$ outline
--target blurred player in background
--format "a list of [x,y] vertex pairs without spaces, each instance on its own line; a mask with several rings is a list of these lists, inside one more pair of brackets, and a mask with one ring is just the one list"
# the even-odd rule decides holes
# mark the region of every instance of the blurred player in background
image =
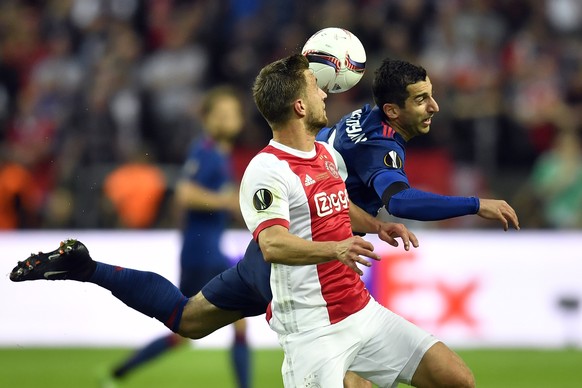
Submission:
[[[242,102],[233,88],[226,86],[220,86],[208,91],[201,104],[201,113],[203,132],[194,142],[184,165],[181,177],[176,185],[175,198],[184,215],[180,264],[180,291],[187,296],[195,295],[213,277],[230,267],[228,259],[220,249],[221,238],[232,216],[240,218],[238,191],[232,178],[230,154],[233,144],[244,124]],[[122,378],[147,362],[184,343],[186,339],[176,334],[170,334],[153,341],[115,368],[112,374],[116,379]],[[235,334],[231,351],[232,359],[239,387],[246,388],[250,386],[249,350],[246,338],[246,326],[244,320],[239,320],[234,323]]]

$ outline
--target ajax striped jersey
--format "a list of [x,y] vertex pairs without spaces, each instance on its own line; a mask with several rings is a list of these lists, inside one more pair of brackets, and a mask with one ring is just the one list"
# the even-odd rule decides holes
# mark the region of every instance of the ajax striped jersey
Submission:
[[[318,241],[340,241],[352,236],[349,214],[349,201],[345,185],[337,170],[337,166],[331,146],[316,141],[314,150],[310,152],[298,151],[271,140],[268,146],[253,158],[243,176],[240,194],[241,210],[247,226],[257,241],[262,230],[274,225],[284,226],[293,234],[307,240]],[[303,331],[335,323],[362,309],[371,298],[358,274],[339,261],[334,260],[323,264],[300,266],[272,264],[270,282],[273,298],[267,313],[267,318],[272,329],[280,334]]]

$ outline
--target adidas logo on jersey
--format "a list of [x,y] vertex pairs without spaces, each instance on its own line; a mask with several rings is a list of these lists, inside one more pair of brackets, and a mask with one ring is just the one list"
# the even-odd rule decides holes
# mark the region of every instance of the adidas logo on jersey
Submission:
[[306,174],[304,182],[304,184],[306,187],[316,183],[314,179],[312,178],[307,174]]

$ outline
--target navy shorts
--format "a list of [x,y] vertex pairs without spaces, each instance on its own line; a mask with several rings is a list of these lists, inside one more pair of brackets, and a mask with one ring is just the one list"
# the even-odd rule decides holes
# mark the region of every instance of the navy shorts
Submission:
[[216,276],[229,268],[229,263],[225,261],[226,262],[209,267],[205,266],[201,266],[197,268],[181,268],[179,288],[182,293],[187,297],[191,297],[198,293],[208,282]]
[[225,310],[233,310],[240,311],[244,317],[255,316],[265,313],[266,309],[272,298],[272,294],[270,288],[270,264],[264,261],[262,253],[257,243],[252,239],[248,246],[244,256],[236,265],[216,276],[202,288],[202,293],[207,300],[215,306]]

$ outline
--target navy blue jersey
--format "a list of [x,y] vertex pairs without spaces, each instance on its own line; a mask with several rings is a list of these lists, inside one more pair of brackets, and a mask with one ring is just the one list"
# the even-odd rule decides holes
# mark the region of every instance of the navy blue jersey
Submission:
[[379,108],[366,105],[345,116],[331,128],[324,128],[317,136],[317,140],[324,141],[332,144],[337,156],[350,199],[357,205],[375,217],[381,207],[388,204],[387,209],[389,213],[397,217],[423,221],[441,220],[459,216],[478,213],[479,201],[476,197],[449,196],[427,192],[411,188],[405,172],[405,148],[406,142],[403,137],[392,129]]
[[384,119],[383,113],[377,108],[367,104],[361,108],[345,116],[336,124],[332,127],[323,129],[317,136],[317,140],[331,143],[343,162],[348,177],[344,177],[349,195],[352,202],[374,216],[383,205],[382,196],[387,187],[396,182],[400,182],[409,187],[408,179],[404,171],[405,151],[405,140],[389,126]]
[[[196,269],[202,266],[209,267],[224,267],[228,265],[228,260],[220,250],[220,241],[229,221],[229,215],[227,211],[202,211],[188,210],[185,215],[182,238],[183,242],[181,254],[181,268]],[[232,184],[231,164],[230,157],[219,150],[213,140],[207,137],[201,137],[194,142],[190,149],[187,160],[183,166],[181,179],[186,179],[213,191],[218,191],[226,185]]]

